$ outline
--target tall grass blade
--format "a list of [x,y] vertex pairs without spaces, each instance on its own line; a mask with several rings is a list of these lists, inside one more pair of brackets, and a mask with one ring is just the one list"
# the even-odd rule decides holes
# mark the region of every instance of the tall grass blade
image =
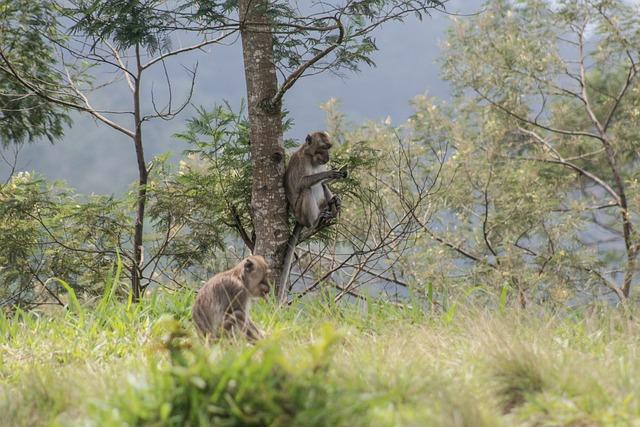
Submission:
[[78,300],[75,292],[71,286],[65,281],[59,278],[52,278],[46,281],[45,284],[50,280],[54,280],[61,284],[64,289],[65,289],[69,296],[69,307],[78,314],[80,321],[84,323],[84,311],[80,304]]
[[499,299],[499,308],[500,312],[504,312],[506,306],[508,294],[508,285],[505,283],[502,287]]
[[118,248],[116,248],[116,254],[115,273],[111,270],[105,281],[105,286],[102,297],[99,303],[96,311],[100,314],[104,313],[109,306],[118,287],[122,271],[123,266],[122,261]]

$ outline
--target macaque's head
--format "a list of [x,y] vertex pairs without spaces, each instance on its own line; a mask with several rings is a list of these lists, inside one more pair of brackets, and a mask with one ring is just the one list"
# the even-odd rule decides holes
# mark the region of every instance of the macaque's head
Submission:
[[253,297],[259,297],[266,296],[268,293],[270,288],[268,282],[268,278],[271,272],[265,259],[261,256],[257,255],[246,257],[241,263],[243,271],[243,281],[244,285]]
[[306,147],[305,148],[306,153],[312,157],[312,163],[314,166],[323,165],[329,162],[329,150],[331,149],[332,145],[329,135],[325,132],[315,132],[307,135],[305,142]]

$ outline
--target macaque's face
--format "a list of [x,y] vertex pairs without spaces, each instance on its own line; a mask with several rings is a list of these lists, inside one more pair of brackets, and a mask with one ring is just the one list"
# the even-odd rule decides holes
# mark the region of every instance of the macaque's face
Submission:
[[270,289],[268,281],[271,272],[265,259],[261,256],[250,256],[243,261],[244,269],[244,283],[250,294],[254,297],[263,297],[267,295]]
[[318,149],[314,155],[313,157],[314,159],[314,163],[318,165],[323,165],[329,162],[329,149],[327,148],[325,149]]
[[312,160],[314,165],[323,165],[329,162],[330,157],[329,152],[332,146],[329,136],[323,132],[316,132],[307,136],[306,142],[309,146],[309,150],[312,156]]

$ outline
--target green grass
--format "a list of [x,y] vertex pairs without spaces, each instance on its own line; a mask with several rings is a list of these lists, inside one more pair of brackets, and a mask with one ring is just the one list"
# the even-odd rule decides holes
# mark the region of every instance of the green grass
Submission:
[[267,338],[255,345],[228,340],[206,347],[197,339],[190,321],[191,292],[158,292],[137,305],[115,300],[110,290],[95,304],[73,304],[71,309],[36,313],[18,313],[10,318],[0,317],[0,425],[13,426],[65,425],[114,426],[131,425],[310,426],[640,426],[640,360],[637,322],[627,313],[603,307],[556,317],[541,310],[480,310],[458,303],[455,313],[431,316],[415,308],[401,308],[379,303],[337,306],[320,298],[281,309],[267,301],[254,306],[254,319],[269,333]]

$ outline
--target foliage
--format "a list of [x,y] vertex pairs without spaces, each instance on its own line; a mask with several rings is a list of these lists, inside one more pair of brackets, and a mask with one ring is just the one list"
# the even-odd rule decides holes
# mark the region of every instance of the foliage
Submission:
[[[188,335],[175,320],[164,318],[154,325],[170,354],[170,359],[167,365],[151,372],[143,387],[131,389],[115,398],[114,403],[118,410],[108,409],[100,417],[107,425],[127,423],[137,425],[156,424],[181,426],[190,425],[258,426],[267,425],[335,425],[340,419],[340,412],[327,411],[330,395],[331,389],[322,382],[330,366],[329,350],[335,339],[330,328],[325,331],[324,336],[307,347],[308,355],[296,362],[289,361],[277,340],[264,342],[254,348],[232,348],[221,354],[213,365],[208,349],[198,345],[191,345],[184,339]],[[153,390],[153,396],[149,396],[149,390]]]
[[[335,2],[315,1],[309,2],[302,8],[291,2],[279,0],[268,2],[268,9],[264,12],[271,20],[274,30],[274,53],[277,67],[284,74],[290,74],[315,58],[320,61],[309,64],[308,71],[310,75],[327,70],[336,73],[347,71],[358,71],[361,64],[374,66],[372,55],[377,49],[372,32],[385,22],[392,21],[403,21],[409,16],[415,16],[421,19],[433,9],[442,9],[445,1],[431,0],[364,0],[345,2]],[[229,1],[215,2],[207,0],[191,0],[184,3],[183,8],[191,13],[196,23],[211,28],[233,28],[234,21],[229,18],[231,10],[237,7],[237,1]],[[334,50],[330,56],[320,57],[319,54],[329,50]]]
[[[575,187],[575,176],[561,173],[554,165],[531,162],[525,163],[509,159],[514,147],[509,141],[510,127],[485,108],[469,112],[438,103],[426,96],[414,99],[415,112],[407,126],[413,129],[418,139],[425,141],[440,137],[450,143],[440,178],[443,187],[430,198],[430,213],[419,250],[407,260],[418,267],[423,281],[437,283],[445,280],[450,292],[456,289],[465,292],[478,284],[494,284],[496,291],[507,288],[511,301],[526,305],[526,300],[544,300],[550,303],[563,303],[582,292],[590,292],[593,282],[581,265],[597,265],[596,251],[578,250],[580,234],[586,225],[580,217],[561,213],[564,206],[564,194],[570,194]],[[423,256],[430,261],[421,265],[416,261]]]
[[456,19],[445,45],[444,74],[457,91],[453,106],[445,106],[424,96],[415,99],[416,111],[409,124],[425,138],[444,133],[453,150],[443,169],[447,190],[432,201],[439,213],[434,216],[428,234],[441,248],[430,254],[451,256],[447,274],[461,276],[461,266],[469,275],[462,280],[468,283],[506,283],[518,296],[520,304],[537,299],[577,303],[587,298],[605,296],[625,301],[635,280],[639,242],[635,229],[639,213],[637,177],[637,116],[639,99],[638,53],[629,47],[639,44],[637,6],[621,1],[594,2],[575,0],[556,2],[489,0],[486,13],[467,19]]
[[225,247],[225,240],[233,230],[251,237],[252,229],[250,213],[251,165],[249,158],[249,140],[247,123],[242,110],[237,114],[227,105],[215,107],[211,112],[199,107],[198,116],[189,120],[186,131],[175,136],[192,146],[187,150],[177,172],[168,171],[153,192],[149,215],[161,225],[166,226],[171,222],[173,226],[183,229],[182,233],[176,235],[168,251],[180,265],[187,266],[203,262]]
[[116,251],[122,242],[126,219],[121,202],[108,197],[93,196],[85,200],[60,184],[53,184],[24,172],[14,176],[10,182],[0,188],[0,295],[0,306],[27,306],[38,303],[61,303],[61,294],[66,293],[58,282],[50,280],[55,278],[68,282],[74,290],[90,295],[101,291],[103,279],[116,257]]
[[51,41],[59,37],[56,31],[57,20],[52,2],[46,1],[14,0],[1,0],[0,5],[0,14],[2,18],[0,25],[0,52],[3,56],[0,62],[0,145],[5,146],[11,143],[19,143],[45,137],[52,141],[63,136],[64,125],[72,122],[64,109],[39,97],[21,85],[8,71],[8,60],[19,74],[25,74],[42,83],[44,94],[57,93],[61,84],[61,78],[52,67],[56,62]]
[[113,40],[117,49],[124,50],[137,46],[142,46],[152,53],[168,49],[170,41],[166,27],[175,23],[175,12],[165,7],[167,2],[163,0],[141,1],[119,0],[106,2],[93,0],[76,0],[63,5],[62,13],[67,16],[72,17],[74,24],[70,27],[69,32],[89,35],[98,40]]

